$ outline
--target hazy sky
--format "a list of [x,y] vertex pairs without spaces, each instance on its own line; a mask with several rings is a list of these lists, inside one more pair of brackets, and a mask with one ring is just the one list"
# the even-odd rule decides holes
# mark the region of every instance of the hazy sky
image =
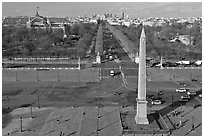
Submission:
[[124,11],[126,15],[128,14],[129,16],[134,18],[139,17],[201,17],[202,15],[202,3],[200,2],[172,2],[174,3],[166,2],[112,2],[3,2],[2,5],[2,16],[30,16],[34,15],[36,11],[36,7],[39,7],[39,11],[40,15],[45,16],[63,17],[67,17],[86,16],[84,15],[90,16],[94,14],[99,14],[110,13],[115,14],[119,16],[121,16],[121,12]]

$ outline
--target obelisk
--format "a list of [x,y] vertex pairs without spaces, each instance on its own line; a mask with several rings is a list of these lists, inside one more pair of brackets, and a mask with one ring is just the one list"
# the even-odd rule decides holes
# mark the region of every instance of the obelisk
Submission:
[[137,113],[135,117],[136,124],[149,124],[149,122],[147,118],[147,109],[146,92],[146,38],[144,28],[143,26],[140,39],[139,60],[139,69],[138,86],[138,96],[136,100],[137,100]]

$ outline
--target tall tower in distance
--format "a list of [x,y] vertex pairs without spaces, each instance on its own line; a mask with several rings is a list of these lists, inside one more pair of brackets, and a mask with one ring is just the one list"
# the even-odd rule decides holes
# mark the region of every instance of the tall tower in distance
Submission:
[[36,17],[40,16],[39,15],[39,7],[36,7]]
[[122,15],[121,15],[123,19],[125,18],[125,14],[126,13],[122,12]]
[[139,68],[138,85],[138,96],[136,100],[137,100],[137,113],[135,117],[136,124],[149,124],[149,122],[147,118],[147,109],[146,92],[146,38],[144,28],[144,26],[143,26],[140,39],[139,59]]

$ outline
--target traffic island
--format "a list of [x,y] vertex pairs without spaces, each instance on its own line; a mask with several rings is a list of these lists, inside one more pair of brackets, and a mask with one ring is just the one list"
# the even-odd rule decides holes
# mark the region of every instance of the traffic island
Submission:
[[148,114],[147,116],[149,123],[150,124],[136,124],[135,119],[136,112],[134,111],[127,111],[125,112],[120,112],[121,121],[122,127],[122,131],[123,131],[122,135],[156,135],[165,135],[169,134],[169,129],[165,122],[164,121],[161,115],[157,113]]

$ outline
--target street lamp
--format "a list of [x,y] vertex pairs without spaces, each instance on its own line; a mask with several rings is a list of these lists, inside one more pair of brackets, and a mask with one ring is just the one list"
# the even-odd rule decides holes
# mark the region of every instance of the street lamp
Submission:
[[181,103],[181,112],[183,112],[183,108]]
[[38,70],[37,73],[37,81],[39,81],[38,74]]
[[[179,126],[182,126],[182,116],[181,114],[180,118]],[[182,113],[183,112],[182,105],[181,103],[181,111],[180,112]]]
[[173,103],[174,97],[172,93],[172,95],[172,106],[173,108]]
[[195,128],[194,123],[194,116],[192,116],[192,127],[191,131],[194,132]]
[[73,106],[75,109],[75,99],[76,97],[74,92],[73,101]]
[[8,94],[7,96],[8,106],[9,108],[9,102],[10,104]]
[[58,74],[58,81],[60,81],[59,76],[59,71]]
[[99,128],[98,129],[99,123],[98,125],[99,121],[98,118],[99,120],[99,108],[98,101],[98,97],[96,95],[96,98],[97,102],[96,100],[97,106],[97,137],[98,135],[98,130]]
[[17,72],[16,73],[16,81],[18,81]]
[[97,116],[97,135],[98,137],[99,125],[99,106],[97,106],[97,113],[98,111]]
[[31,105],[31,119],[34,118],[33,116],[32,107],[32,103]]
[[40,108],[39,104],[40,98],[38,93],[37,99],[38,103],[37,101],[38,105],[38,108]]
[[22,121],[23,121],[22,117],[20,117],[20,131],[23,132],[22,125]]

